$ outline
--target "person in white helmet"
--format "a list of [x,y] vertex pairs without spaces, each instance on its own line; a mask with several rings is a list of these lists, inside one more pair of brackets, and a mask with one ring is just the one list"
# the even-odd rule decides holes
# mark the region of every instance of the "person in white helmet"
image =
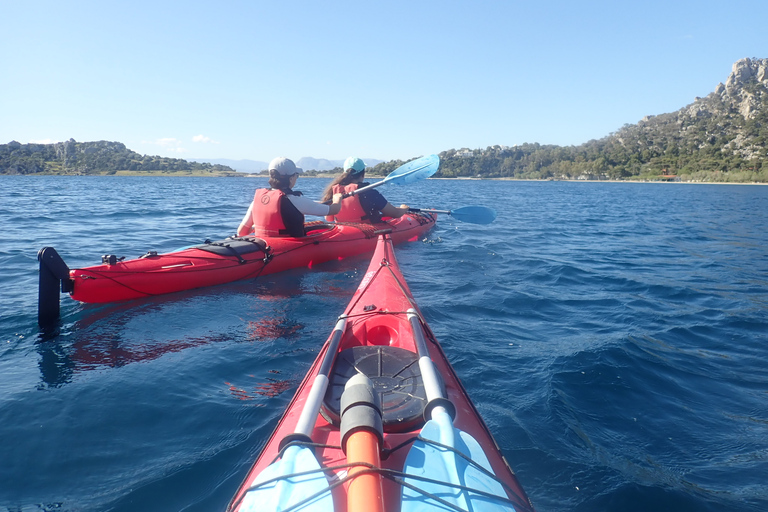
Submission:
[[[341,211],[336,214],[329,214],[326,220],[333,221],[356,222],[380,222],[383,217],[397,218],[409,212],[408,205],[403,205],[396,207],[389,203],[385,197],[375,189],[370,189],[350,197],[343,198]],[[347,194],[369,184],[364,182],[366,165],[360,158],[350,157],[345,160],[343,167],[343,173],[335,178],[326,188],[323,195],[322,201],[328,202],[337,194]]]
[[282,156],[272,160],[269,165],[269,188],[257,189],[250,205],[237,230],[237,236],[249,235],[252,231],[255,236],[283,236],[298,237],[305,236],[304,223],[304,215],[331,216],[340,212],[342,193],[331,195],[331,204],[325,204],[303,197],[301,192],[293,190],[299,175],[304,171],[291,160]]

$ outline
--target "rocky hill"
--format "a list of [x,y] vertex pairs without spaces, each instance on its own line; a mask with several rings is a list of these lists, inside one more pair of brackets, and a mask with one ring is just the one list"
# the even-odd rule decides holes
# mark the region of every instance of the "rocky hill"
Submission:
[[582,145],[565,147],[528,144],[511,147],[495,146],[480,150],[459,149],[441,153],[440,176],[476,176],[548,179],[620,179],[643,178],[679,179],[696,181],[747,182],[768,182],[768,59],[742,59],[734,64],[730,76],[710,94],[675,112],[647,117],[633,125],[626,125],[603,139],[590,141]]
[[[717,85],[712,93],[675,112],[647,117],[632,125],[628,124],[604,138],[576,146],[525,144],[517,146],[492,146],[485,149],[452,149],[441,153],[441,165],[437,177],[502,177],[532,179],[652,179],[721,182],[768,182],[768,59],[748,58],[736,62],[725,82]],[[224,165],[153,156],[139,155],[117,142],[78,142],[72,140],[54,144],[22,144],[15,142],[0,145],[0,174],[71,174],[162,173],[216,175],[239,175],[232,168]],[[335,168],[341,161],[307,159],[298,161],[305,170]],[[395,161],[372,165],[378,161],[367,159],[372,175],[385,175],[403,162]]]
[[79,142],[72,139],[66,142],[51,144],[21,144],[15,141],[8,144],[0,144],[0,174],[64,174],[77,175],[100,174],[113,174],[125,172],[139,173],[147,173],[211,175],[236,175],[234,170],[226,166],[192,162],[181,159],[142,155],[128,149],[123,143],[106,141],[88,142]]

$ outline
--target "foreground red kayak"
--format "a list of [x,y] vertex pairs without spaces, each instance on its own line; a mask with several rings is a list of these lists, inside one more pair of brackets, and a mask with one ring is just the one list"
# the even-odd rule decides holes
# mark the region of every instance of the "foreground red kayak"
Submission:
[[380,236],[370,265],[344,314],[340,316],[333,331],[295,395],[265,447],[230,504],[227,511],[381,511],[394,512],[458,510],[463,511],[533,511],[532,505],[463,387],[418,308],[396,262],[390,235]]
[[166,254],[148,253],[137,259],[122,261],[113,256],[105,256],[101,265],[69,270],[67,283],[62,283],[64,291],[68,291],[74,300],[92,303],[105,303],[159,295],[251,278],[295,268],[308,267],[328,261],[371,252],[376,244],[377,233],[382,230],[391,231],[393,242],[416,240],[434,225],[436,218],[434,214],[409,213],[399,218],[376,224],[343,223],[335,224],[316,222],[307,224],[307,236],[299,238],[286,237],[258,238],[252,236],[231,238],[216,242],[210,242]]

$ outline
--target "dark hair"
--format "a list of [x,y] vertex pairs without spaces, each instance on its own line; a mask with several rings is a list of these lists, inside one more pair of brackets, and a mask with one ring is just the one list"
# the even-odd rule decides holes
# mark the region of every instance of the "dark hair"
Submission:
[[270,175],[269,184],[271,188],[279,190],[290,190],[290,182],[291,176],[283,175],[274,170],[269,170]]
[[333,196],[333,187],[336,185],[341,185],[345,186],[363,179],[364,177],[364,171],[355,173],[353,169],[349,169],[338,176],[325,188],[321,202],[330,201]]

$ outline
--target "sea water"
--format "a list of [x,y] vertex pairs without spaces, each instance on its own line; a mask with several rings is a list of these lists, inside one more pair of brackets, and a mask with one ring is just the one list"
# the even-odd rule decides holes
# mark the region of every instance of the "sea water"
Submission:
[[[499,218],[488,226],[460,223],[445,214],[422,240],[398,246],[396,255],[417,302],[538,511],[768,511],[768,186],[429,180],[405,187],[387,185],[380,189],[393,204],[444,209],[476,204],[495,208]],[[162,252],[233,234],[256,187],[265,185],[264,178],[0,177],[0,511],[220,511],[226,507],[355,290],[368,263],[363,257],[177,294],[108,305],[79,304],[62,295],[59,327],[43,332],[37,326],[38,249],[52,245],[72,268],[97,264],[104,253],[133,258],[152,250]],[[317,198],[328,180],[300,178],[297,189]]]

